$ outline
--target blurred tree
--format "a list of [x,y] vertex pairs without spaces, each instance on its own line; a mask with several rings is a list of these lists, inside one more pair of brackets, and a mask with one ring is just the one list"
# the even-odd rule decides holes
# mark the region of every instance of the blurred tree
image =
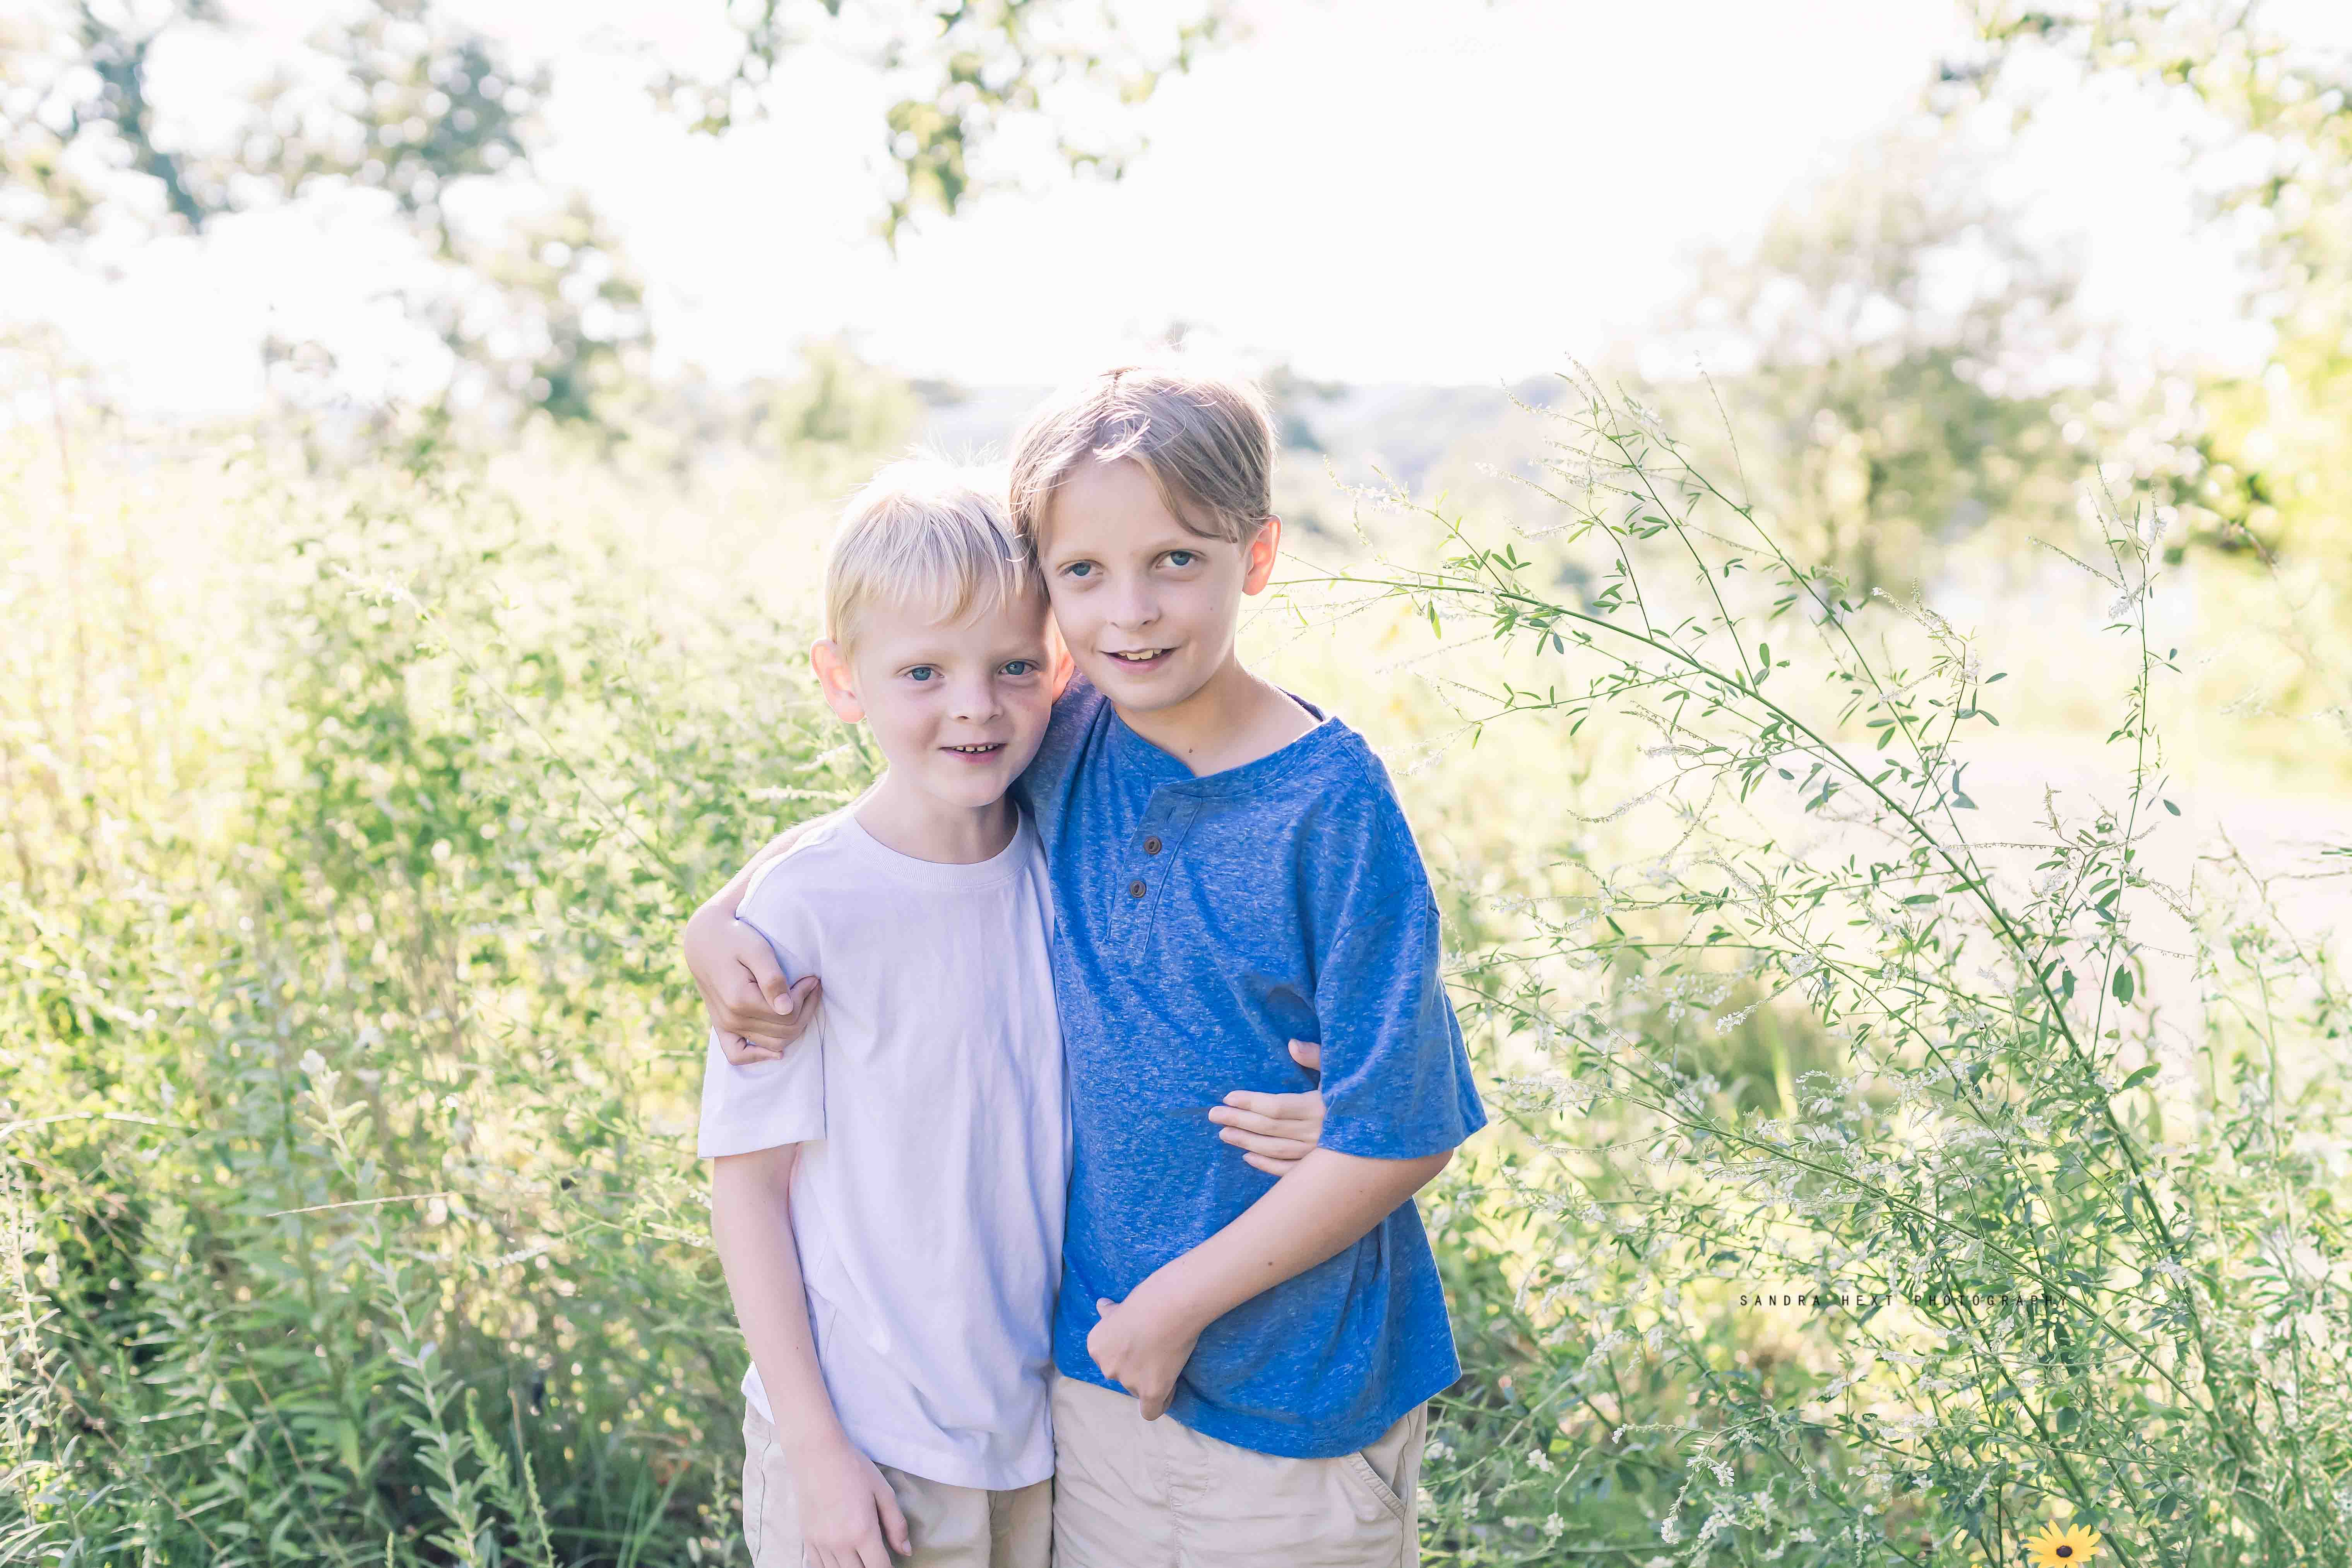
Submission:
[[769,395],[757,421],[756,437],[777,444],[787,463],[814,480],[819,489],[838,489],[879,454],[905,446],[923,415],[921,400],[907,381],[862,359],[848,344],[837,341],[806,344],[802,348],[803,374]]
[[1717,377],[1714,389],[1680,379],[1657,384],[1660,399],[1677,405],[1676,428],[1696,433],[1723,424],[1711,400],[1719,389],[1739,438],[1739,468],[1755,498],[1803,553],[1835,564],[1859,588],[1916,589],[1938,545],[2002,519],[2044,517],[2065,505],[2084,458],[2063,436],[2047,376],[2053,364],[2084,365],[2084,331],[2071,310],[2076,274],[2064,261],[2023,242],[1949,137],[1913,126],[1863,149],[1845,169],[1780,211],[1751,254],[1704,258],[1697,285],[1652,349],[1681,375],[1694,362]]
[[2253,375],[2207,375],[2179,415],[2178,443],[2194,457],[2167,478],[2195,540],[2219,548],[2339,562],[2352,559],[2352,476],[2340,458],[2352,435],[2352,55],[2297,42],[2263,26],[2259,7],[2235,0],[2095,0],[2057,10],[2005,0],[1969,0],[1979,49],[1944,66],[1940,89],[1948,110],[1991,101],[2024,117],[2091,75],[2128,80],[2186,111],[2187,148],[2215,218],[2233,222],[2251,238],[2260,270],[2248,306],[2275,334],[2268,363]]
[[1299,374],[1286,360],[1268,367],[1257,378],[1266,395],[1276,425],[1277,441],[1284,449],[1321,455],[1326,450],[1312,424],[1312,410],[1329,405],[1346,393],[1344,384],[1310,378]]
[[[27,0],[0,16],[0,226],[86,258],[150,235],[202,232],[219,219],[334,192],[380,192],[436,261],[440,286],[408,290],[404,302],[453,352],[452,390],[461,398],[496,391],[568,420],[591,416],[593,395],[647,339],[640,291],[611,237],[580,193],[550,189],[539,170],[550,76],[436,0],[361,0],[327,14],[304,43],[241,92],[207,67],[268,54],[268,27],[228,0]],[[887,158],[876,223],[891,243],[920,211],[951,213],[987,184],[975,153],[1020,122],[1047,131],[1067,166],[1115,178],[1135,149],[1129,110],[1223,32],[1226,0],[740,0],[726,8],[733,63],[711,79],[656,68],[648,88],[697,131],[717,135],[765,111],[770,78],[786,51],[821,46],[881,74],[891,99],[877,132]]]
[[894,247],[901,228],[925,207],[952,215],[963,199],[994,183],[976,173],[974,154],[1015,121],[1025,120],[1052,137],[1056,154],[1070,168],[1116,179],[1138,148],[1126,110],[1149,98],[1165,75],[1182,72],[1231,30],[1230,0],[730,0],[726,8],[738,41],[730,69],[706,77],[663,70],[655,82],[658,96],[700,131],[719,134],[767,112],[771,81],[782,57],[792,50],[822,44],[883,73],[893,92],[883,127],[895,187],[886,192],[878,226]]

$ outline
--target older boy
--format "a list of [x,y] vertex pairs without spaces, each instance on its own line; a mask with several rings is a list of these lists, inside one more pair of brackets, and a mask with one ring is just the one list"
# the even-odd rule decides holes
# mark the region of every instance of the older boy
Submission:
[[851,504],[828,567],[826,635],[811,651],[826,701],[842,719],[867,726],[889,768],[856,806],[814,825],[747,889],[736,916],[778,963],[832,980],[818,1038],[773,1061],[732,1065],[711,1039],[698,1152],[714,1158],[712,1230],[754,1364],[746,1376],[745,1531],[759,1568],[886,1568],[885,1542],[926,1568],[1042,1568],[1050,1556],[1052,1449],[1047,1384],[1067,1165],[1066,1090],[1048,938],[1050,900],[1038,841],[1005,791],[1035,753],[1068,664],[1053,642],[1044,596],[993,502],[936,464],[890,468]]
[[[1426,1399],[1458,1375],[1438,1274],[1411,1198],[1486,1120],[1441,981],[1435,902],[1385,770],[1356,732],[1246,670],[1233,647],[1241,603],[1269,582],[1281,534],[1270,507],[1271,422],[1251,388],[1131,368],[1109,373],[1033,417],[1013,458],[1013,508],[1078,671],[1018,790],[1034,816],[1052,878],[1055,968],[1070,1073],[1074,1152],[1055,1338],[1055,1539],[1059,1568],[1304,1568],[1416,1561],[1414,1501]],[[1320,1144],[1278,1184],[1233,1169],[1183,1114],[1223,1081],[1299,1082],[1278,1046],[1288,1036],[1320,1042],[1327,1114]],[[733,962],[723,945],[688,941],[707,997]],[[777,1037],[789,1026],[740,997],[713,1016]]]

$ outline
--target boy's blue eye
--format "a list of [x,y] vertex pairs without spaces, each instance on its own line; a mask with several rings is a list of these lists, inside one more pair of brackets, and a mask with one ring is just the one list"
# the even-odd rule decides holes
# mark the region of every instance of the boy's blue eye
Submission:
[[1192,564],[1199,559],[1199,552],[1184,550],[1170,552],[1167,558],[1171,565],[1181,568]]
[[926,683],[938,673],[936,667],[919,666],[911,668],[907,673],[908,678],[919,683]]
[[1018,677],[1032,673],[1036,668],[1036,661],[1023,659],[1009,660],[1003,672],[1009,676]]
[[1093,563],[1087,562],[1075,563],[1065,568],[1065,574],[1073,577],[1083,577],[1093,572]]

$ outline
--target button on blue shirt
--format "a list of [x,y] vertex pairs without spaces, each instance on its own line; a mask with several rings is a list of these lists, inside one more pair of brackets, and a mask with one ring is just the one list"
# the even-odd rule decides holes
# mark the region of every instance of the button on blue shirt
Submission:
[[[1364,1157],[1403,1161],[1451,1149],[1486,1122],[1454,1014],[1441,984],[1438,913],[1420,857],[1385,769],[1360,734],[1308,705],[1319,723],[1301,739],[1245,765],[1202,777],[1137,734],[1082,678],[1058,701],[1039,754],[1018,784],[1046,848],[1055,913],[1054,960],[1073,1115],[1072,1172],[1055,1332],[1056,1364],[1065,1374],[1116,1389],[1086,1351],[1098,1299],[1123,1300],[1154,1270],[1221,1230],[1270,1188],[1274,1179],[1246,1165],[1204,1115],[1231,1089],[1300,1092],[1315,1082],[1286,1053],[1293,1037],[1321,1044],[1326,1147]],[[1168,1407],[1181,1424],[1232,1444],[1278,1456],[1325,1458],[1360,1449],[1460,1373],[1435,1264],[1415,1206],[1409,1200],[1349,1249],[1232,1310],[1203,1331]]]

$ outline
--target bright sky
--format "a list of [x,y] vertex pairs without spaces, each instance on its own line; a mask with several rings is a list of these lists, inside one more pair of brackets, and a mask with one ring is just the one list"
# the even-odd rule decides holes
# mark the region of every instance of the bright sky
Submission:
[[[1120,184],[1072,181],[1039,160],[1030,192],[989,196],[955,222],[929,219],[893,258],[870,232],[877,88],[816,51],[803,52],[778,83],[776,121],[717,141],[687,136],[653,114],[597,30],[610,27],[692,48],[668,7],[601,0],[563,7],[477,0],[459,7],[554,58],[558,80],[546,174],[583,185],[616,224],[652,295],[664,355],[728,377],[789,371],[797,342],[845,332],[885,363],[975,383],[1040,383],[1080,373],[1178,319],[1317,376],[1362,381],[1470,382],[1520,378],[1625,340],[1685,287],[1685,260],[1704,246],[1747,244],[1780,202],[1909,106],[1958,25],[1949,0],[1243,0],[1252,35],[1167,83],[1141,112],[1150,147]],[[150,245],[110,284],[74,277],[21,247],[0,249],[0,315],[53,317],[142,404],[231,407],[253,392],[252,345],[265,330],[329,341],[356,382],[396,381],[402,332],[388,291],[410,266],[378,226],[349,216],[273,214],[227,220],[208,241]],[[2006,176],[2052,236],[2083,245],[2092,308],[2138,322],[2155,346],[2227,349],[2234,280],[2227,246],[2194,234],[2187,192],[2148,114],[2111,98],[2059,116]]]

